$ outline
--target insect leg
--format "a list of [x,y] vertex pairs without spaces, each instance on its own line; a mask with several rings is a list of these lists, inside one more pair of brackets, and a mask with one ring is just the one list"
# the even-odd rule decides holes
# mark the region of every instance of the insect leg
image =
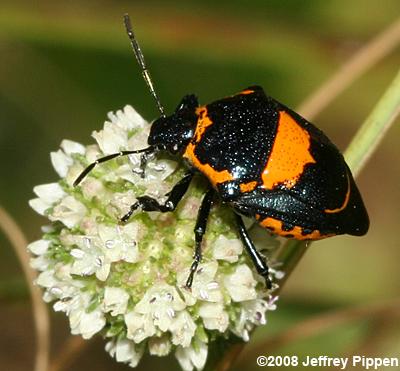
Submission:
[[195,247],[194,260],[191,266],[190,271],[188,278],[186,282],[186,287],[190,288],[192,285],[194,275],[201,260],[202,256],[201,245],[206,229],[208,219],[211,207],[213,203],[215,191],[211,188],[205,195],[202,201],[198,214],[194,232],[195,232]]
[[167,212],[175,210],[176,207],[185,194],[188,188],[193,177],[193,173],[188,173],[177,183],[174,186],[171,191],[167,194],[168,198],[162,205],[154,198],[147,196],[138,197],[137,201],[131,206],[129,211],[121,219],[122,222],[126,222],[130,217],[134,211],[140,208],[144,211],[152,211]]
[[256,268],[258,273],[265,278],[267,288],[270,289],[272,288],[272,284],[271,280],[269,276],[269,269],[267,264],[255,247],[254,244],[250,238],[244,224],[242,219],[239,215],[235,213],[239,233],[242,241]]
[[85,168],[82,172],[76,179],[73,184],[74,187],[78,185],[93,168],[97,165],[101,163],[106,162],[117,157],[126,156],[126,155],[142,153],[147,154],[153,153],[155,149],[153,149],[155,148],[150,146],[150,147],[139,150],[125,151],[123,151],[105,156],[98,159]]
[[145,172],[147,163],[149,156],[147,153],[145,153],[141,155],[140,162],[141,178],[144,179],[145,177]]

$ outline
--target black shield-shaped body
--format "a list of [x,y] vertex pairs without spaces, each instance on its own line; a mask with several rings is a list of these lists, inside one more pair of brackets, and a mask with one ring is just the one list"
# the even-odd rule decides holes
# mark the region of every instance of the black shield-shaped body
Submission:
[[261,225],[275,233],[286,237],[300,239],[319,239],[338,234],[364,235],[369,228],[369,219],[359,192],[349,169],[342,155],[331,141],[318,129],[299,115],[272,98],[266,96],[262,88],[255,86],[244,90],[236,95],[196,108],[197,121],[194,136],[184,150],[183,157],[187,159],[190,165],[204,174],[218,191],[222,201],[227,202],[240,214],[256,218]]

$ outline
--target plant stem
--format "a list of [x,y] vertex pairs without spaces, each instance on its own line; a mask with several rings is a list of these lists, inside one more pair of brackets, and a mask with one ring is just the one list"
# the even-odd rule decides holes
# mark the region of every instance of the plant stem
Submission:
[[358,51],[344,64],[324,83],[298,107],[298,112],[309,120],[311,120],[330,104],[335,98],[364,73],[395,49],[400,44],[400,18],[397,18],[395,22],[390,25],[370,41]]
[[217,338],[209,348],[209,352],[206,364],[203,371],[228,371],[239,355],[245,344],[243,340],[235,336],[231,335],[228,339],[221,337]]
[[371,113],[357,132],[345,153],[346,160],[354,175],[357,176],[365,165],[381,141],[400,111],[400,69],[392,82]]
[[279,263],[278,269],[286,274],[284,276],[279,282],[279,288],[274,293],[274,295],[278,294],[282,289],[285,283],[292,272],[296,266],[307,250],[311,243],[310,241],[287,240],[275,253],[270,259]]
[[29,290],[31,297],[36,339],[36,347],[34,371],[46,371],[48,368],[50,348],[50,320],[46,305],[42,299],[42,291],[33,283],[37,276],[33,269],[30,267],[29,260],[30,258],[26,251],[27,241],[20,227],[7,211],[0,206],[0,231],[3,231],[5,235],[9,240],[21,265]]

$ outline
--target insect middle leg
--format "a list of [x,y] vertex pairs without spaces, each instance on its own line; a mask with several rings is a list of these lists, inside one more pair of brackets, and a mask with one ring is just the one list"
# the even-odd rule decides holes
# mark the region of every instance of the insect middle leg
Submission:
[[238,231],[242,241],[247,251],[255,266],[257,271],[260,275],[264,277],[266,284],[267,288],[270,289],[272,288],[272,283],[269,274],[269,268],[267,264],[260,254],[257,250],[253,242],[249,236],[242,219],[239,215],[235,213],[235,215],[238,227]]
[[167,193],[168,198],[162,205],[154,198],[148,196],[144,196],[138,197],[137,201],[132,205],[131,205],[130,209],[121,219],[122,222],[126,222],[131,216],[135,210],[140,209],[144,211],[152,211],[167,212],[175,210],[175,209],[187,191],[194,174],[192,173],[188,173],[177,183],[175,185],[169,193]]
[[202,258],[202,254],[201,245],[206,229],[208,218],[210,213],[211,207],[214,201],[215,192],[214,189],[210,189],[205,195],[202,201],[198,214],[194,232],[195,232],[195,251],[193,259],[194,259],[190,269],[190,273],[186,282],[186,287],[189,288],[192,286],[193,280],[194,275]]

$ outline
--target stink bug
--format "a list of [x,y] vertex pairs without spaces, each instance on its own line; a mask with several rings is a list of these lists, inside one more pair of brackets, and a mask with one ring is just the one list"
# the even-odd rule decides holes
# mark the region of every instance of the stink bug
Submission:
[[301,240],[315,240],[341,234],[364,235],[369,227],[369,219],[361,197],[350,171],[342,155],[333,143],[318,129],[298,114],[264,93],[260,86],[251,86],[235,95],[221,99],[206,105],[200,105],[195,95],[186,95],[171,115],[166,115],[154,87],[142,53],[132,30],[129,18],[126,14],[124,19],[127,32],[144,78],[162,116],[152,123],[147,149],[123,151],[100,158],[85,169],[74,182],[75,187],[98,164],[119,156],[142,153],[141,165],[144,172],[148,155],[163,151],[185,158],[188,172],[171,190],[165,203],[160,203],[155,199],[147,196],[139,197],[121,219],[125,223],[136,210],[165,212],[173,211],[186,192],[193,177],[198,173],[209,180],[209,189],[202,200],[195,228],[195,249],[194,258],[186,284],[189,288],[202,256],[201,243],[206,230],[207,221],[211,207],[217,199],[231,206],[236,219],[239,235],[259,274],[265,278],[267,287],[271,287],[268,266],[255,247],[244,226],[242,216],[254,218],[263,227],[280,236]]

